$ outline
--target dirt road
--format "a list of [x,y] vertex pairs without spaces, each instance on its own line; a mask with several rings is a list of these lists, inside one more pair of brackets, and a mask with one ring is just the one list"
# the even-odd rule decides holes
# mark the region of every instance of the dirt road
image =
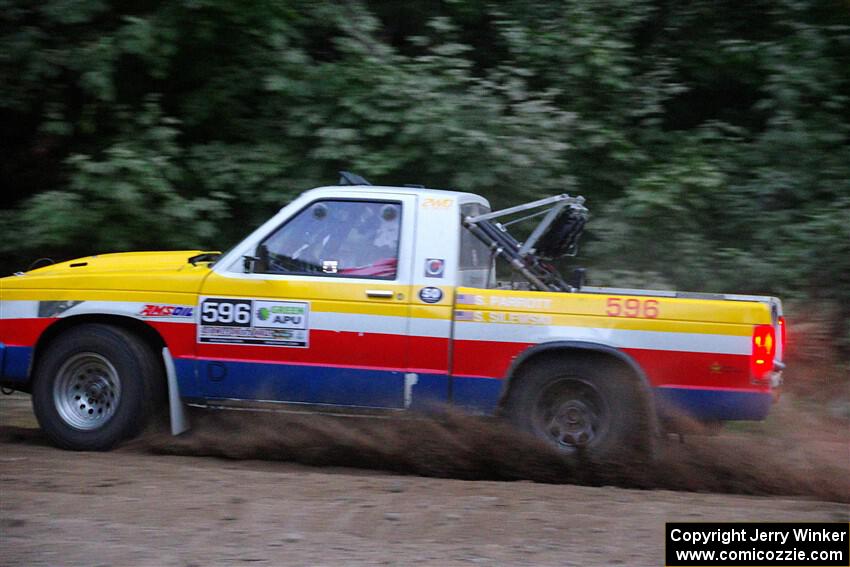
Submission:
[[[477,564],[592,565],[663,565],[663,528],[666,521],[757,521],[810,520],[849,521],[845,490],[850,461],[845,434],[829,437],[814,453],[783,443],[791,467],[765,476],[792,474],[787,484],[766,482],[746,466],[738,478],[681,484],[670,481],[672,488],[718,489],[729,492],[804,493],[794,498],[633,489],[605,486],[429,478],[409,473],[476,478],[521,478],[527,469],[507,466],[500,453],[474,460],[493,441],[463,434],[452,438],[448,452],[420,449],[437,427],[453,431],[456,424],[329,425],[273,443],[266,430],[242,430],[241,421],[225,418],[199,424],[201,432],[181,441],[157,434],[110,453],[72,453],[48,447],[34,426],[27,397],[18,395],[0,399],[0,565],[335,565]],[[350,468],[306,466],[298,462],[337,464],[377,458],[380,466],[409,474]],[[816,483],[835,481],[825,492],[792,476],[829,468],[831,477],[815,478]],[[720,477],[736,470],[705,461],[705,469]],[[513,447],[513,454],[528,455],[538,468],[545,465],[526,447]],[[739,433],[725,447],[738,446],[751,433]],[[647,475],[638,475],[618,485],[640,484]],[[673,472],[692,474],[700,469],[699,463]],[[696,457],[711,460],[716,453],[707,450]],[[599,484],[589,477],[581,477],[582,484]],[[389,436],[387,427],[396,427],[401,433]]]

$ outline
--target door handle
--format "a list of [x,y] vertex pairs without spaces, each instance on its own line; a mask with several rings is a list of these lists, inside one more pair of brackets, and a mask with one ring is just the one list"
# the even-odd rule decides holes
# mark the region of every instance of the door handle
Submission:
[[392,290],[377,290],[367,289],[365,293],[368,297],[375,298],[392,298],[394,293]]

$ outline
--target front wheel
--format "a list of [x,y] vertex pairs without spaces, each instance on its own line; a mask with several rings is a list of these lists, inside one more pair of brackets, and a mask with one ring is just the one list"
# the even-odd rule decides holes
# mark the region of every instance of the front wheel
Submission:
[[51,442],[63,448],[77,450],[108,450],[121,441],[139,433],[157,403],[162,377],[162,370],[152,350],[135,336],[118,327],[99,324],[86,324],[66,331],[49,344],[46,351],[37,362],[32,393],[34,411],[41,427]]
[[517,377],[519,382],[511,392],[506,407],[508,416],[515,425],[545,441],[570,458],[589,457],[597,460],[630,459],[651,455],[654,440],[648,405],[641,392],[639,382],[615,361],[589,356],[571,356],[535,361]]

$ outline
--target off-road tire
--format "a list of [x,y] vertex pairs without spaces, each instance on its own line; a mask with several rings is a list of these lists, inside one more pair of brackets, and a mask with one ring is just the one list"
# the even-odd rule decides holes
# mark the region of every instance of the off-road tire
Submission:
[[621,364],[616,361],[595,356],[577,355],[566,355],[533,361],[514,379],[519,381],[511,390],[505,406],[505,414],[514,425],[545,441],[573,460],[590,459],[597,461],[650,459],[654,456],[655,436],[650,404],[640,382]]
[[147,422],[163,405],[165,392],[162,365],[154,350],[133,334],[119,327],[105,324],[84,324],[67,330],[53,340],[36,362],[32,395],[34,412],[43,431],[50,441],[59,447],[72,450],[95,451],[107,450],[141,432]]

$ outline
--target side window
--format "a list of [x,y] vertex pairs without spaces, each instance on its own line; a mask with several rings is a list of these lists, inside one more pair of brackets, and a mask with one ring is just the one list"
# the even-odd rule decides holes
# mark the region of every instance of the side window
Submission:
[[322,200],[311,204],[279,228],[261,244],[258,254],[264,261],[264,273],[391,279],[396,278],[398,259],[399,234],[401,219],[401,204],[396,202],[339,200]]
[[[487,246],[462,225],[461,229],[459,265],[459,281],[461,286],[481,288],[487,288],[489,284],[489,278],[491,274],[491,265],[493,258]],[[481,215],[489,212],[488,207],[475,203],[461,205],[461,217]]]

